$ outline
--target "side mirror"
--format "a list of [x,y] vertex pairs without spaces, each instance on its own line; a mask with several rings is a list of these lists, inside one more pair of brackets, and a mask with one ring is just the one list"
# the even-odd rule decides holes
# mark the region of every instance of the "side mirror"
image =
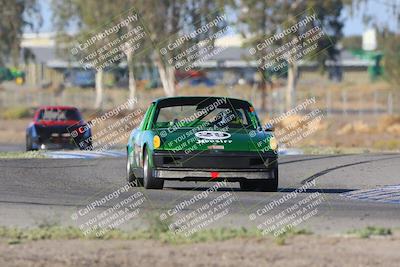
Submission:
[[267,132],[272,132],[276,129],[275,128],[272,124],[268,123],[264,126],[266,127],[263,129]]

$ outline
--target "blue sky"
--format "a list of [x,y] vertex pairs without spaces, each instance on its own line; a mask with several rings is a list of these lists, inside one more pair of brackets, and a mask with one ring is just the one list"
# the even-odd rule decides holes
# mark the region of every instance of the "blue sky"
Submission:
[[[353,16],[349,16],[349,12],[345,11],[343,14],[343,17],[345,24],[343,31],[345,36],[354,35],[360,35],[364,30],[368,28],[363,22],[363,18],[362,14],[366,11],[372,15],[376,20],[379,25],[389,25],[390,28],[394,30],[399,28],[396,22],[396,17],[393,13],[391,8],[390,8],[393,4],[397,4],[400,9],[400,0],[370,0],[368,4],[355,9]],[[50,5],[51,0],[39,0],[42,12],[43,20],[43,24],[39,31],[40,32],[49,32],[53,31],[52,24],[52,15]]]
[[397,23],[397,15],[393,13],[393,6],[397,4],[397,10],[400,10],[400,0],[369,0],[368,4],[364,4],[358,7],[355,7],[353,16],[350,16],[348,11],[343,12],[343,16],[345,24],[343,31],[346,36],[351,35],[357,35],[361,34],[364,30],[369,28],[372,25],[365,25],[363,22],[363,14],[367,13],[368,14],[373,17],[376,22],[379,26],[389,26],[390,29],[399,32],[399,26]]

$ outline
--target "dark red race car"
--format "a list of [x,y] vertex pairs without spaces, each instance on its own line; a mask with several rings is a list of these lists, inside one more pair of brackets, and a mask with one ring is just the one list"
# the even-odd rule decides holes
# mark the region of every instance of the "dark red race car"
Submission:
[[33,121],[29,125],[26,130],[26,150],[53,149],[73,149],[78,148],[84,150],[91,150],[92,145],[91,138],[91,130],[89,124],[83,120],[81,114],[77,108],[69,106],[42,106],[35,113]]

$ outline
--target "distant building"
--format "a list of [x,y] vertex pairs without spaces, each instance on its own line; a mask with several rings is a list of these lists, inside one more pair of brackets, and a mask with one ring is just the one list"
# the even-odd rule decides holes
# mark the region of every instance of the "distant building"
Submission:
[[[82,66],[77,62],[70,62],[60,57],[57,53],[54,33],[41,33],[37,34],[29,33],[24,33],[21,45],[22,49],[21,56],[22,66],[26,73],[26,83],[34,85],[47,85],[51,84],[55,85],[64,81],[66,71],[70,69],[82,69]],[[243,81],[252,83],[257,72],[257,62],[249,58],[248,48],[242,48],[243,40],[239,35],[232,35],[220,38],[216,42],[216,46],[220,51],[208,59],[197,64],[198,68],[203,69],[209,78],[214,80],[218,83],[233,84]],[[328,70],[340,70],[341,72],[356,71],[366,71],[368,67],[372,64],[371,61],[357,57],[348,51],[343,50],[335,63],[334,61],[327,61]],[[299,72],[312,72],[317,71],[317,64],[312,62],[307,62],[299,61]],[[120,64],[121,68],[126,68],[126,64]]]
[[58,83],[63,81],[64,77],[62,70],[54,66],[54,62],[59,60],[56,54],[56,47],[53,33],[24,33],[21,45],[21,60],[23,68],[26,74],[26,83],[33,85],[41,85],[53,83]]

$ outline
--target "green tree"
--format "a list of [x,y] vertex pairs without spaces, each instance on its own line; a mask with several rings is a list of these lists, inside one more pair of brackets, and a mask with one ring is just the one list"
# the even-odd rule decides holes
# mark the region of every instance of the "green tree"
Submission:
[[40,11],[36,0],[26,0],[22,1],[8,0],[0,0],[0,65],[11,62],[14,66],[18,66],[20,51],[20,46],[23,30],[27,27],[33,28],[41,26],[41,20]]
[[383,52],[383,56],[384,78],[387,79],[391,83],[398,88],[400,85],[400,35],[388,29],[381,29],[378,38],[378,44],[379,42],[378,48]]
[[[325,1],[313,0],[286,0],[282,1],[246,0],[241,0],[236,4],[242,8],[238,8],[240,29],[242,33],[248,41],[247,45],[254,46],[282,31],[286,28],[297,23],[306,17],[315,14],[317,18],[306,25],[299,26],[298,30],[287,34],[273,45],[275,47],[290,43],[299,38],[301,34],[314,27],[318,24],[326,34],[317,41],[319,49],[317,53],[309,54],[307,58],[301,59],[311,59],[317,62],[323,71],[327,59],[335,59],[338,52],[335,48],[337,42],[342,36],[341,32],[343,25],[340,19],[343,4],[341,0],[329,0]],[[287,76],[286,105],[288,109],[294,106],[295,102],[295,94],[298,81],[298,59],[292,57],[286,58],[287,66]],[[257,53],[256,56],[264,62],[269,60],[262,58],[266,53]],[[264,76],[266,70],[260,69]],[[266,87],[264,82],[263,87]]]
[[344,49],[353,50],[357,50],[362,49],[362,36],[356,35],[352,35],[354,36],[347,36],[342,38],[341,43],[342,44]]
[[170,41],[174,40],[199,28],[213,20],[222,6],[222,1],[200,0],[172,0],[168,1],[148,0],[143,0],[141,12],[148,30],[156,47],[155,51],[152,55],[153,61],[158,70],[164,91],[167,96],[172,96],[176,94],[176,90],[175,86],[176,80],[175,74],[176,70],[174,66],[175,62],[174,57],[190,46],[200,42],[218,30],[219,26],[209,30],[205,35],[199,35],[187,41],[178,48],[171,50],[167,49],[165,54],[162,55],[159,50],[160,46],[165,45]]
[[[70,55],[70,51],[71,47],[76,46],[77,42],[84,42],[89,39],[95,34],[114,26],[122,20],[125,19],[124,15],[126,11],[130,10],[134,1],[124,0],[105,1],[87,0],[71,0],[67,1],[61,0],[53,0],[53,8],[57,23],[56,25],[59,32],[58,42],[62,48],[67,44],[65,51],[71,60],[78,60],[85,56],[81,54],[79,59]],[[120,52],[125,53],[125,57],[127,61],[129,80],[129,97],[133,99],[136,95],[136,83],[134,73],[134,55],[128,42],[125,42],[123,48]],[[117,31],[95,42],[87,53],[92,52],[116,40],[123,34],[133,29],[132,24],[128,24],[126,27],[122,27]],[[96,65],[91,67],[96,67],[96,89],[95,108],[101,108],[103,104],[103,78],[104,68],[100,68]],[[68,32],[72,24],[78,26],[78,33],[71,35]],[[114,65],[120,62],[118,59]]]
[[[400,86],[400,47],[399,43],[400,39],[399,31],[400,13],[400,6],[394,2],[388,1],[380,1],[379,3],[394,20],[390,21],[387,21],[387,24],[381,24],[382,18],[377,16],[374,11],[367,8],[371,0],[354,0],[349,3],[349,8],[354,12],[356,10],[362,14],[364,24],[369,27],[375,28],[378,32],[377,41],[378,45],[377,49],[383,52],[383,58],[384,76],[389,82],[398,87]],[[397,24],[397,28],[393,26]]]
[[[62,34],[60,38],[62,44],[70,42],[74,42],[76,38],[83,39],[84,36],[90,36],[90,31],[99,27],[114,16],[126,10],[133,8],[137,10],[148,35],[153,44],[146,44],[146,49],[140,51],[141,55],[140,59],[135,55],[128,53],[126,55],[128,65],[130,96],[134,97],[136,89],[136,83],[134,77],[134,62],[139,63],[144,62],[146,58],[151,58],[158,70],[165,94],[171,96],[176,95],[175,86],[175,77],[174,56],[180,53],[189,46],[195,44],[207,36],[197,36],[174,50],[161,55],[158,46],[204,25],[214,18],[208,15],[220,7],[220,1],[200,0],[175,0],[167,1],[145,0],[116,0],[112,1],[74,0],[65,1],[59,0],[54,0],[53,9],[57,18],[57,27]],[[95,107],[100,107],[102,100],[102,82],[101,84],[102,69],[96,75],[96,99]],[[65,34],[72,22],[79,26],[79,34],[74,36]],[[211,34],[217,29],[213,29],[209,34]]]

